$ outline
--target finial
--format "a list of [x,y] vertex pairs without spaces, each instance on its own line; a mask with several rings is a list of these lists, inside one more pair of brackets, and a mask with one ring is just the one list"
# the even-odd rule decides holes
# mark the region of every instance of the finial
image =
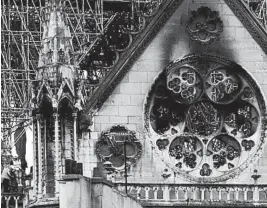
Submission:
[[256,169],[254,169],[254,171],[252,175],[251,174],[251,178],[255,179],[254,180],[254,184],[257,184],[257,180],[262,176],[258,174],[258,170]]

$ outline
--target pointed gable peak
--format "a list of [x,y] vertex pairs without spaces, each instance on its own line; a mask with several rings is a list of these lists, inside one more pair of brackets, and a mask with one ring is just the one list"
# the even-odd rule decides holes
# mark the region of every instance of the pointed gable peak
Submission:
[[65,13],[63,7],[62,1],[58,0],[52,0],[46,4],[45,13],[45,18],[43,24],[43,30],[42,47],[39,59],[38,67],[44,67],[44,66],[58,63],[65,64],[71,64],[71,59],[70,55],[72,50],[71,35],[69,27],[66,22]]

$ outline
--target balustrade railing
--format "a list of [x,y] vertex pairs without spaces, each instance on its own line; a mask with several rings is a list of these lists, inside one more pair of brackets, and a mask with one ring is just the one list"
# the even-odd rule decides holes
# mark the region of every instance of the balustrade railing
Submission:
[[2,193],[1,196],[1,207],[10,208],[17,208],[22,207],[22,194],[16,193]]
[[[267,185],[253,185],[235,184],[231,185],[221,184],[127,184],[127,188],[128,194],[134,197],[138,200],[145,205],[153,202],[153,204],[163,202],[164,204],[168,203],[172,203],[199,204],[212,204],[216,203],[235,204],[259,204],[267,207]],[[125,184],[117,184],[117,188],[121,191],[125,191]]]

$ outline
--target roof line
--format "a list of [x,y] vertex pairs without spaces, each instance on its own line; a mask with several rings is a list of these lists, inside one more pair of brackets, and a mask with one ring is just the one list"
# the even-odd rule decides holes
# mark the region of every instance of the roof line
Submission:
[[121,81],[125,75],[130,69],[139,56],[140,56],[167,21],[181,4],[185,0],[169,0],[164,2],[145,28],[144,31],[137,35],[134,39],[135,39],[131,46],[123,53],[118,62],[89,99],[86,101],[86,105],[84,109],[84,113],[91,113],[100,108],[115,88]]
[[243,0],[224,0],[225,2],[230,8],[237,17],[241,22],[254,39],[262,49],[263,50],[266,55],[267,53],[267,32],[256,18],[249,10],[246,6],[242,1]]

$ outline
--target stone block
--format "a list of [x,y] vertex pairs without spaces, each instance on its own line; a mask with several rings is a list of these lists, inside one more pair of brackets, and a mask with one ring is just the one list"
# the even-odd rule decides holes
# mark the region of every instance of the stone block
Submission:
[[174,44],[171,49],[170,60],[176,60],[177,58],[181,58],[186,55],[192,52],[190,48],[190,44],[193,42],[190,40],[186,41],[180,41]]
[[120,88],[121,93],[124,94],[141,94],[141,84],[139,83],[121,83]]
[[138,106],[142,106],[144,102],[144,97],[145,99],[144,95],[130,95],[130,101],[131,105]]
[[[173,14],[170,18],[165,25],[163,29],[167,26],[173,25],[177,25],[179,23],[179,19],[180,19],[182,13],[186,11],[187,13],[188,7],[188,6],[186,2],[185,2],[180,5],[180,6]],[[162,33],[157,34],[159,35]]]
[[119,115],[122,116],[141,116],[142,114],[142,107],[138,106],[119,106]]
[[228,15],[233,14],[233,12],[226,3],[223,3],[221,6],[220,15]]
[[139,72],[140,71],[155,71],[155,61],[151,60],[144,60],[140,61],[136,62],[136,64]]
[[265,149],[264,147],[261,157],[267,157],[267,145],[265,145]]
[[125,74],[127,75],[124,75],[123,80],[122,78],[121,83],[128,83],[129,81],[129,73]]
[[243,39],[243,40],[232,38],[228,38],[230,39],[222,39],[220,42],[221,47],[226,49],[230,49],[233,50],[233,53],[239,53],[239,50],[241,50],[245,53],[244,49],[249,50],[255,50],[255,42],[253,40],[249,39]]
[[118,115],[118,106],[104,105],[103,105],[99,111],[99,115],[108,115],[106,116],[113,115]]
[[94,131],[98,131],[99,132],[101,128],[100,122],[99,124],[94,124]]
[[97,123],[109,123],[109,116],[104,116],[98,115],[100,116],[95,116],[95,118],[94,122]]
[[90,165],[98,162],[98,159],[96,155],[94,154],[96,156],[91,155],[90,158]]
[[118,94],[114,94],[109,97],[109,101],[110,105],[130,105],[130,95]]
[[112,92],[114,94],[119,94],[120,92],[120,85],[119,85],[116,87],[115,88]]
[[125,127],[131,131],[137,131],[136,125],[134,124],[125,124]]
[[[176,40],[180,40],[182,37],[183,41],[185,37],[186,38],[188,37],[187,33],[188,34],[184,26],[178,24],[179,22],[179,20],[173,24],[167,25],[163,28],[164,40],[161,44],[160,46],[164,45],[164,43],[169,42],[174,42]],[[189,14],[185,15],[185,22],[187,21],[188,15]],[[161,50],[163,49],[162,47]],[[178,34],[180,35],[177,35]],[[169,39],[166,39],[167,38]]]
[[164,50],[155,50],[154,48],[150,48],[148,47],[141,56],[140,59],[143,60],[157,60],[166,59],[167,57],[167,55]]
[[90,132],[91,141],[92,140],[97,139],[99,135],[98,136],[98,132]]
[[227,17],[227,21],[225,21],[225,25],[228,26],[243,27],[243,25],[237,17],[233,14],[234,15],[228,15]]
[[108,123],[106,124],[101,124],[100,132],[103,131],[105,131],[112,127],[112,124]]
[[129,116],[128,119],[130,125],[132,123],[137,124],[142,123],[142,117],[141,116],[137,117],[139,116]]
[[257,70],[258,68],[257,63],[256,63],[252,61],[246,61],[248,62],[244,62],[244,64],[242,66],[243,68],[249,71],[253,74],[260,71],[261,70]]
[[262,87],[261,88],[266,98],[267,96],[267,85],[265,84],[260,86]]
[[136,126],[137,132],[139,132],[143,133],[144,132],[144,128],[143,123],[137,123]]
[[263,84],[267,84],[267,81],[264,76],[264,73],[260,72],[255,72],[254,74],[253,72],[253,77],[255,80],[259,85]]
[[142,83],[141,86],[141,94],[147,94],[149,91],[151,87],[152,83]]
[[148,75],[147,82],[150,83],[154,83],[155,79],[158,77],[159,73],[157,72],[149,72]]
[[235,53],[236,59],[238,59],[240,61],[254,61],[258,62],[259,61],[263,61],[263,60],[266,55],[261,52],[261,51],[255,49],[253,50],[241,50],[237,53]]
[[116,124],[121,124],[128,123],[128,117],[124,116],[110,116],[110,123],[113,124],[113,123]]
[[92,171],[88,170],[83,170],[83,176],[91,178],[89,177],[92,177]]
[[261,157],[258,162],[260,166],[265,167],[267,171],[267,157]]
[[164,35],[165,34],[161,33],[157,35],[156,36],[148,47],[156,49],[161,49],[159,47],[162,43],[164,40]]
[[220,37],[222,38],[220,39],[235,39],[236,37],[236,27],[229,26],[225,26],[224,28],[223,26],[223,31]]
[[138,71],[137,60],[132,66],[129,71]]
[[147,72],[145,72],[137,71],[139,72],[131,71],[129,73],[129,82],[136,83],[136,82],[139,83],[146,83],[147,81]]
[[[169,61],[165,60],[157,60],[156,62],[153,60],[141,60],[136,63],[138,68],[138,71],[153,72],[158,72],[162,71],[165,66],[166,68],[166,64],[167,65]],[[160,47],[162,48],[161,45]],[[148,75],[149,77],[149,74]]]
[[238,40],[243,39],[247,39],[249,35],[248,34],[247,30],[243,27],[236,27],[235,31],[236,33],[235,32],[236,39],[240,39]]

